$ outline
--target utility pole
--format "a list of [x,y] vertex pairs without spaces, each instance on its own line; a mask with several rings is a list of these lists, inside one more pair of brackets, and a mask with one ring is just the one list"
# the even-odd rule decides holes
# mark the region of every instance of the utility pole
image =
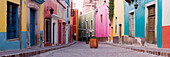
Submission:
[[18,23],[19,24],[19,28],[17,29],[19,29],[18,36],[19,34],[20,45],[20,49],[22,49],[22,36],[21,38],[22,34],[21,32],[22,32],[21,26],[22,27],[21,23],[22,19],[22,0],[20,0],[20,19]]

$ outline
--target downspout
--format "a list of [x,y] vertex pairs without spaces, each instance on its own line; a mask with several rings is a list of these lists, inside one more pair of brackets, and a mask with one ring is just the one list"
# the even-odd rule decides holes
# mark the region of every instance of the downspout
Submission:
[[20,19],[18,23],[19,25],[19,30],[18,34],[19,34],[20,45],[20,49],[22,49],[22,32],[21,34],[22,30],[21,28],[22,26],[21,22],[22,20],[22,0],[20,0]]

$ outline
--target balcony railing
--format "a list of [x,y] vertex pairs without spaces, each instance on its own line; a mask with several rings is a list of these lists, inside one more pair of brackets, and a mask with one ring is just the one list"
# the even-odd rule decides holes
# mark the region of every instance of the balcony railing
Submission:
[[32,0],[40,4],[44,3],[46,1],[44,0]]

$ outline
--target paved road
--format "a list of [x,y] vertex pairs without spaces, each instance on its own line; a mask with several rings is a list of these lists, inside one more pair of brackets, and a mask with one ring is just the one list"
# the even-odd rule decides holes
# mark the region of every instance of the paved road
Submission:
[[56,50],[55,50],[48,52],[38,55],[32,57],[159,57],[157,56],[145,53],[138,52],[127,49],[116,47],[105,44],[100,43],[99,46],[99,48],[95,49],[94,47],[93,49],[89,47],[90,46],[84,43],[86,42],[79,42],[69,47],[64,48]]

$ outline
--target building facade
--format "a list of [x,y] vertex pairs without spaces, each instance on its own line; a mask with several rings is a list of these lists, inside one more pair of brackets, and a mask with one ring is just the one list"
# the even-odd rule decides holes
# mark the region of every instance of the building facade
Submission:
[[114,37],[110,37],[114,39],[109,39],[115,43],[121,43],[122,42],[122,38],[125,38],[123,37],[124,35],[124,0],[114,0],[114,4],[115,2],[114,7],[114,16],[113,20],[111,24],[112,24],[111,27],[111,36],[112,36]]
[[[134,0],[134,1],[132,0],[132,2],[128,0],[125,0],[124,3],[125,3],[124,6],[125,11],[124,9],[125,14],[124,12],[125,16],[124,14],[125,20],[125,25],[124,29],[126,30],[124,32],[125,36],[125,40],[124,38],[125,43],[131,44],[136,43],[134,44],[141,45],[151,47],[156,47],[160,48],[164,45],[162,44],[165,43],[163,39],[168,39],[162,36],[166,34],[162,33],[163,29],[161,28],[163,28],[162,23],[163,25],[162,20],[164,20],[162,16],[165,16],[163,15],[162,14],[162,0],[140,0],[136,1]],[[137,1],[138,5],[137,9],[135,9],[134,4],[136,4]]]
[[103,39],[101,38],[103,38],[107,39],[110,34],[110,28],[109,23],[110,25],[109,15],[109,11],[107,5],[105,5],[107,4],[103,5],[99,7],[95,8],[97,9],[97,11],[95,15],[95,37]]
[[83,5],[83,13],[86,13],[92,10],[95,10],[96,8],[101,6],[104,5],[104,4],[109,2],[109,0],[84,0]]
[[95,22],[94,24],[95,20],[95,11],[93,10],[91,11],[90,11],[84,14],[80,15],[79,16],[79,30],[78,28],[79,32],[79,40],[81,41],[85,41],[87,37],[90,38],[90,33],[93,38],[95,35]]
[[9,50],[20,49],[29,48],[35,46],[39,47],[42,46],[42,42],[43,38],[41,41],[40,36],[40,35],[42,32],[43,28],[42,24],[43,20],[43,2],[46,2],[43,0],[39,1],[31,0],[1,0],[0,4],[1,10],[0,8],[1,15],[0,19],[1,19],[0,25],[1,29],[0,30],[0,35],[1,33],[0,37],[3,37],[1,38],[0,39],[0,44],[1,42],[0,47],[1,45],[0,50]]
[[65,34],[66,35],[65,31],[66,33],[65,27],[66,23],[65,18],[65,8],[66,10],[65,6],[60,2],[62,1],[56,0],[49,0],[45,2],[44,5],[44,46],[53,46],[58,45],[65,44],[66,38]]

